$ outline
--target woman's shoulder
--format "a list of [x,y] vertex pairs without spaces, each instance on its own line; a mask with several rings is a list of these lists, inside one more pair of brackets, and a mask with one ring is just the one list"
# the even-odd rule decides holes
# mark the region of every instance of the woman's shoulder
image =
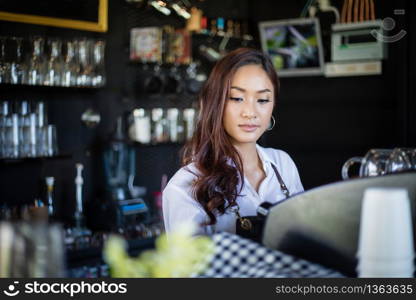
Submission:
[[180,168],[172,177],[169,181],[167,187],[167,188],[170,187],[174,186],[178,188],[185,189],[189,188],[192,184],[195,179],[198,175],[198,171],[194,163],[191,163],[187,165]]
[[169,181],[162,193],[163,201],[163,205],[164,209],[168,210],[169,208],[177,210],[181,205],[186,205],[186,207],[198,207],[198,211],[203,211],[203,210],[199,203],[194,199],[193,190],[193,184],[198,175],[198,171],[194,164],[188,164],[177,171]]
[[269,147],[267,148],[258,145],[258,148],[264,153],[266,157],[274,163],[292,163],[293,161],[289,154],[283,150]]
[[298,171],[295,163],[289,155],[289,154],[282,150],[273,148],[266,148],[260,147],[259,149],[268,160],[276,166],[292,194],[293,195],[303,191],[304,189],[300,179]]

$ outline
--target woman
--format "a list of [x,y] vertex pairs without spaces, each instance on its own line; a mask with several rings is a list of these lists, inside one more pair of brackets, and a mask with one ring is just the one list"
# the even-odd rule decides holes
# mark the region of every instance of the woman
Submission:
[[[300,180],[296,166],[288,154],[280,150],[260,147],[256,142],[264,132],[273,128],[276,122],[272,114],[279,91],[279,80],[270,59],[259,50],[241,48],[231,52],[219,61],[214,67],[200,94],[200,112],[194,136],[184,149],[183,166],[171,179],[163,192],[163,210],[166,233],[176,230],[181,223],[192,222],[198,226],[197,234],[210,234],[220,231],[235,233],[237,216],[254,216],[259,205],[265,201],[273,204],[286,198],[287,189],[291,195],[304,191]],[[282,185],[283,181],[286,185],[286,191]]]

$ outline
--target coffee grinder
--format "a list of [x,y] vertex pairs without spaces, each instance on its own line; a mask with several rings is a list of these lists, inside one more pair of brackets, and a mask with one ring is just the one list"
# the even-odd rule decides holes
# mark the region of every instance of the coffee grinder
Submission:
[[116,123],[116,127],[115,131],[103,153],[104,170],[106,182],[106,191],[112,200],[116,203],[117,210],[117,224],[118,228],[126,229],[131,226],[135,225],[139,222],[144,220],[148,217],[149,211],[148,207],[143,199],[147,190],[143,187],[134,186],[134,181],[136,170],[136,151],[127,141],[125,137],[123,123],[123,118],[119,117]]

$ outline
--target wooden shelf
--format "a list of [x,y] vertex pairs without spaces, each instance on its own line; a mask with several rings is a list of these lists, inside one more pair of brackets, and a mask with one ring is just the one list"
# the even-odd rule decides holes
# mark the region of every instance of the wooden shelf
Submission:
[[367,76],[380,75],[382,74],[382,65],[381,61],[348,61],[344,62],[333,62],[325,64],[325,76],[329,77]]

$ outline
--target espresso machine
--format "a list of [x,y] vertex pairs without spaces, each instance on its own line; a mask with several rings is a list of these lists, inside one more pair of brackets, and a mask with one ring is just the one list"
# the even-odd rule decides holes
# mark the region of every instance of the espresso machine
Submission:
[[134,186],[134,180],[136,172],[136,152],[134,148],[130,146],[125,138],[123,122],[123,117],[117,119],[115,132],[104,150],[103,155],[104,172],[106,181],[106,191],[111,199],[116,204],[117,210],[117,226],[124,229],[141,221],[148,217],[149,211],[148,207],[143,198],[147,190],[143,187]]

